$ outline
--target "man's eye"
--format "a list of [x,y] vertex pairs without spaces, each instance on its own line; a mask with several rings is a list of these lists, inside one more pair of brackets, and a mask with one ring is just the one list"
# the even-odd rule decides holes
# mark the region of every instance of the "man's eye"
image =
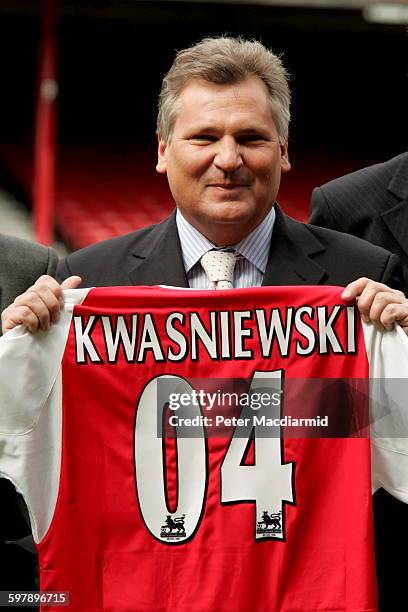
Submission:
[[249,134],[251,135],[246,135],[239,138],[239,143],[240,141],[243,145],[244,144],[248,143],[249,144],[253,143],[264,142],[266,139],[262,136],[259,134]]
[[190,140],[194,141],[205,142],[214,142],[216,141],[216,137],[212,135],[202,134],[198,135],[196,135],[190,138]]

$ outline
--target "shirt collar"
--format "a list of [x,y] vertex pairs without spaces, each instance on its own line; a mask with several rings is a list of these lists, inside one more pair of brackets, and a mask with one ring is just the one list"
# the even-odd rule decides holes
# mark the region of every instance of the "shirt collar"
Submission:
[[[246,237],[234,246],[238,252],[255,266],[264,274],[268,259],[273,228],[276,216],[273,206],[262,222]],[[176,222],[181,245],[183,262],[187,274],[207,251],[217,247],[203,235],[185,219],[177,208],[176,217]]]

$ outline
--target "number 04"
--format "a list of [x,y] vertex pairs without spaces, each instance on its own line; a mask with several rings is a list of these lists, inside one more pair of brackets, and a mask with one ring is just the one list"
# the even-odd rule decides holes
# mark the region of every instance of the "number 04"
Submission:
[[[169,393],[191,393],[193,387],[181,377],[167,375],[154,378],[145,387],[140,397],[135,421],[135,466],[137,494],[142,517],[148,530],[156,539],[167,544],[183,544],[193,537],[199,526],[204,509],[208,474],[207,447],[204,428],[195,428],[195,436],[199,432],[198,438],[177,438],[178,500],[176,511],[172,512],[167,508],[164,477],[165,471],[162,440],[158,435],[158,419],[162,419],[165,404],[157,411],[159,381],[165,379]],[[248,427],[236,427],[221,467],[221,503],[255,503],[254,539],[285,539],[284,502],[294,503],[293,482],[294,463],[282,463],[282,438],[268,435],[269,427],[259,425]],[[282,370],[266,372],[255,370],[249,393],[261,392],[272,394],[282,390]],[[269,418],[274,417],[271,404],[254,413],[250,407],[245,407],[239,417],[252,424],[252,416]],[[253,431],[255,460],[253,465],[244,465],[243,460]],[[193,417],[202,415],[199,406],[190,405],[184,416]]]

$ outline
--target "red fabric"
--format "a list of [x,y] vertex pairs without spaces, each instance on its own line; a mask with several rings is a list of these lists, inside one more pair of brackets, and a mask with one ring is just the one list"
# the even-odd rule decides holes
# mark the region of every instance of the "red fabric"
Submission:
[[[52,525],[39,547],[42,590],[70,591],[70,610],[85,612],[136,612],[140,611],[215,612],[314,612],[323,611],[370,612],[377,611],[371,509],[370,447],[368,438],[285,439],[282,462],[294,462],[294,504],[284,503],[285,541],[269,539],[254,541],[254,501],[220,504],[220,469],[230,441],[224,438],[208,439],[208,481],[202,519],[192,539],[174,545],[162,542],[152,536],[141,518],[135,479],[134,450],[135,413],[139,396],[149,380],[161,374],[175,374],[186,379],[252,377],[254,370],[285,369],[285,378],[368,378],[369,371],[361,325],[357,328],[358,350],[355,355],[314,354],[300,357],[293,351],[284,359],[274,347],[270,360],[256,352],[253,359],[211,361],[203,350],[198,361],[156,363],[150,352],[144,364],[127,363],[121,351],[116,364],[75,364],[75,334],[71,328],[63,362],[63,443],[60,491]],[[309,306],[342,304],[338,287],[282,287],[209,292],[139,288],[92,289],[82,305],[75,307],[74,316],[134,314],[152,313],[164,348],[170,345],[163,323],[170,312],[197,312],[209,324],[209,310],[249,310],[259,308]],[[170,442],[166,453],[170,505],[176,504],[174,450]],[[99,319],[91,336],[104,360],[106,352]],[[345,341],[345,310],[340,313],[336,329]],[[245,339],[246,348],[257,347],[253,320],[245,324],[253,330],[253,337]],[[301,337],[294,330],[291,346]],[[303,397],[305,412],[309,412],[307,397]]]

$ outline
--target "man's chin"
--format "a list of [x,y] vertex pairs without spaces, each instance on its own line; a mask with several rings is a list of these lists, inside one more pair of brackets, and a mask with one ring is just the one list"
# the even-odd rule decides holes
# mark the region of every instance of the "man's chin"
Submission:
[[254,215],[256,207],[238,198],[237,199],[223,200],[215,200],[211,202],[202,216],[203,221],[210,223],[230,224],[247,223]]
[[233,225],[240,225],[248,223],[248,219],[247,217],[239,216],[233,216],[235,217],[231,217],[227,218],[226,217],[214,218],[210,218],[207,220],[207,224],[216,225],[226,225],[224,226]]
[[237,243],[250,233],[263,219],[255,215],[253,209],[247,210],[226,211],[212,210],[211,214],[205,213],[191,217],[188,220],[192,225],[212,242],[221,245]]

